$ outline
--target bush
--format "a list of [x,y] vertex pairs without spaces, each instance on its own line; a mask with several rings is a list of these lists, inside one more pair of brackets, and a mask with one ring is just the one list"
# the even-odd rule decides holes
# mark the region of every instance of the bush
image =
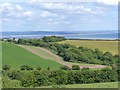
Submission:
[[22,65],[20,68],[20,70],[33,70],[33,68],[29,66],[25,65]]
[[63,66],[59,69],[65,70],[69,70],[71,69],[67,66]]
[[72,70],[80,70],[80,67],[77,65],[73,65],[72,68]]
[[50,67],[48,67],[47,70],[50,70]]
[[10,70],[10,66],[9,65],[5,65],[1,68],[4,70]]
[[42,68],[41,67],[37,67],[36,70],[41,70]]
[[87,67],[83,67],[82,70],[89,70],[89,68]]

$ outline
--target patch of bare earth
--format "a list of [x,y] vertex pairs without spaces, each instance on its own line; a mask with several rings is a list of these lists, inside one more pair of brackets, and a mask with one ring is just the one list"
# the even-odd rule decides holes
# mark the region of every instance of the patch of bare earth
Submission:
[[[25,49],[34,54],[39,56],[48,60],[50,60],[50,58],[49,57],[50,56],[52,56],[53,59],[51,59],[59,63],[60,64],[67,66],[71,68],[73,64],[74,66],[75,64],[74,63],[66,62],[62,60],[62,58],[54,54],[50,51],[44,48],[38,47],[34,47],[38,49],[37,50],[33,48],[29,47],[31,46],[23,45],[17,45]],[[99,65],[95,65],[91,66],[87,65],[89,66],[82,66],[78,64],[76,65],[79,65],[80,68],[85,68],[83,67],[88,68],[103,68],[108,66]],[[47,53],[47,54],[47,55],[40,53],[38,52],[39,50],[44,51]],[[49,55],[49,56],[46,56],[48,55]]]

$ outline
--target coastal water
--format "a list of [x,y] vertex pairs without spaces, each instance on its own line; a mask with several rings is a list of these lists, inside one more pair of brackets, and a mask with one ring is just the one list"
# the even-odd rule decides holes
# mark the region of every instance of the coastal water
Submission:
[[63,36],[67,38],[68,39],[118,39],[118,37],[119,35],[117,31],[28,31],[24,32],[2,32],[1,35],[2,33],[2,38],[14,38],[12,37],[17,38],[42,38],[44,36],[55,36],[53,35],[58,36]]

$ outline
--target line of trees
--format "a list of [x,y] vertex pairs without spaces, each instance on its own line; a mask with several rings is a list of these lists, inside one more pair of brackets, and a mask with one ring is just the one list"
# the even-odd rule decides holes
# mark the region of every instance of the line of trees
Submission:
[[[3,87],[6,86],[7,83],[5,78],[4,77],[7,77],[9,79],[13,81],[17,80],[17,81],[21,82],[19,83],[20,85],[18,86],[25,87],[36,87],[52,85],[59,85],[76,84],[81,84],[86,83],[86,84],[90,83],[94,83],[109,82],[113,82],[118,81],[118,74],[120,74],[120,69],[117,68],[119,67],[114,67],[114,65],[112,69],[108,68],[106,68],[99,70],[95,70],[83,69],[75,71],[71,70],[41,70],[42,69],[38,70],[11,70],[13,69],[9,70],[3,70],[3,78],[4,78],[3,81]],[[74,66],[75,68],[77,67],[75,66]]]
[[93,64],[95,64],[110,65],[119,63],[120,57],[119,55],[113,55],[109,52],[106,52],[104,53],[98,49],[93,50],[85,47],[76,47],[72,45],[68,44],[59,44],[54,42],[64,40],[66,39],[62,37],[61,38],[56,36],[50,36],[52,37],[48,36],[48,37],[46,36],[41,39],[20,39],[15,43],[21,44],[25,44],[29,45],[38,46],[51,49],[51,50],[55,50],[53,51],[57,53],[56,54],[63,58],[64,61],[73,62],[83,62]]

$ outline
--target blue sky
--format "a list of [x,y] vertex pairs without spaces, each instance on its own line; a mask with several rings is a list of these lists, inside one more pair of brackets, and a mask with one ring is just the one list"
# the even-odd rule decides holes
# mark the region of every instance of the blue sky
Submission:
[[2,31],[85,31],[94,30],[92,31],[103,30],[117,30],[118,28],[118,8],[117,3],[112,1],[113,0],[109,0],[111,2],[107,2],[108,0],[102,0],[100,2],[96,1],[98,2],[62,2],[52,3],[54,2],[46,3],[39,3],[35,0],[33,0],[29,2],[5,2],[0,4],[0,10],[2,13],[2,17],[0,21],[0,24],[2,24]]

